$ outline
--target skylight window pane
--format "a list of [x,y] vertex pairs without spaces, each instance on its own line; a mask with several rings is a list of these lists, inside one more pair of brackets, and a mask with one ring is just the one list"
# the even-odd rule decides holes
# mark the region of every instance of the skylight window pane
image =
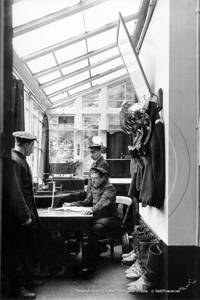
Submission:
[[112,7],[111,8],[109,2],[103,3],[102,4],[95,7],[93,7],[89,9],[84,12],[85,16],[86,24],[86,31],[89,31],[94,30],[107,24],[117,20],[117,14],[115,11],[114,6]]
[[88,51],[93,51],[103,47],[111,44],[115,42],[116,42],[116,28],[109,30],[103,33],[97,35],[88,39],[87,38],[88,44]]
[[116,78],[120,76],[124,76],[128,73],[127,72],[125,68],[122,69],[117,71],[102,77],[93,81],[92,82],[92,86],[93,86],[104,83],[110,80],[114,80]]
[[52,73],[51,73],[47,75],[41,77],[37,79],[40,84],[42,84],[57,78],[61,77],[61,75],[59,71],[57,71]]
[[47,15],[63,9],[67,7],[73,6],[79,2],[79,0],[72,0],[68,1],[62,0],[63,1],[48,0],[48,6],[47,4],[47,0],[25,0],[27,1],[22,1],[15,4],[13,4],[13,27],[16,27],[20,25],[25,24],[36,19],[43,17]]
[[81,42],[73,44],[73,45],[66,47],[57,51],[55,51],[55,54],[59,64],[70,60],[76,57],[83,55],[87,52],[86,46],[86,42],[85,41],[81,41]]
[[104,25],[112,22],[117,21],[119,11],[123,16],[124,17],[135,13],[138,11],[141,0],[111,0],[110,1],[89,9],[84,12],[85,16],[86,24],[86,31],[94,30],[97,28],[104,26]]
[[74,84],[78,83],[78,82],[86,79],[89,78],[89,71],[82,73],[76,76],[74,76],[70,78],[58,83],[44,89],[44,92],[48,95],[52,93],[56,92],[62,89],[67,88]]
[[115,68],[120,65],[123,65],[123,61],[122,58],[118,58],[118,59],[113,60],[109,62],[99,66],[93,69],[91,69],[91,75],[94,76]]
[[83,60],[85,61],[82,61],[78,63],[72,65],[62,69],[62,71],[61,69],[63,75],[64,75],[68,74],[77,70],[88,66],[88,60]]
[[69,94],[72,95],[81,91],[91,88],[91,87],[89,83],[82,85],[76,88],[69,91]]
[[50,101],[53,103],[57,101],[62,99],[66,99],[67,96],[68,98],[68,93],[66,92],[63,93],[58,95],[54,97],[52,97],[51,96]]
[[55,108],[53,110],[55,114],[65,114],[69,113],[69,108],[73,108],[74,104],[74,102],[70,102],[70,103],[65,105],[65,107]]
[[25,56],[32,53],[55,44],[71,38],[84,33],[84,29],[83,14],[79,13],[64,19],[58,21],[30,32],[17,37],[13,39],[13,44],[16,50],[20,57]]
[[99,54],[89,58],[90,63],[92,64],[100,61],[113,56],[119,54],[119,51],[117,47],[112,49],[111,49],[107,51],[103,52]]
[[40,72],[40,71],[48,69],[52,67],[56,66],[56,62],[54,58],[52,53],[43,56],[33,60],[29,62],[27,62],[27,65],[32,73],[33,74]]

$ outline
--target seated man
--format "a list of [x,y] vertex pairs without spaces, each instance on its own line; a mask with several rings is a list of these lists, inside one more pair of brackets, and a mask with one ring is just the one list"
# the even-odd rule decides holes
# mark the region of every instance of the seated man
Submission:
[[106,244],[100,243],[99,240],[105,237],[105,235],[110,229],[119,227],[121,222],[117,207],[115,203],[116,201],[116,192],[115,188],[108,180],[108,174],[106,170],[100,167],[92,167],[93,173],[91,174],[92,180],[92,186],[88,195],[86,199],[82,201],[75,202],[69,203],[64,203],[63,206],[88,206],[88,210],[84,211],[84,214],[94,214],[94,219],[93,223],[91,227],[91,239],[90,244],[92,252],[91,257],[95,258],[102,253],[108,250]]

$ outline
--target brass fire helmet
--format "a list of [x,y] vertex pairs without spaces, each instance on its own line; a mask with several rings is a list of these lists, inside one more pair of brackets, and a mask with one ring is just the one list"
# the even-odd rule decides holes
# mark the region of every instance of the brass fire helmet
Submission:
[[121,108],[119,113],[120,125],[123,131],[127,134],[133,136],[133,144],[129,150],[133,150],[137,147],[141,147],[141,144],[145,145],[148,141],[151,133],[151,121],[150,116],[146,113],[147,107],[147,105],[139,103],[134,103],[133,105],[129,104],[126,100],[122,104]]

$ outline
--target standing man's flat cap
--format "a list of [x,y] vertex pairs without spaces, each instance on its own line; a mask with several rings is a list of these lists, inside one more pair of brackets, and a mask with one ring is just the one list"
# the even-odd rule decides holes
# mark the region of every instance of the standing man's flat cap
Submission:
[[15,138],[23,140],[27,140],[25,141],[30,142],[36,140],[37,142],[37,137],[34,135],[30,133],[23,131],[15,131],[17,132],[13,132],[12,134]]

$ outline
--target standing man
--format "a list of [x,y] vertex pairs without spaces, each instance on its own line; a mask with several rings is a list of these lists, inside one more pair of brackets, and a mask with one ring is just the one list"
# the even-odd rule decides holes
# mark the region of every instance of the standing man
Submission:
[[92,170],[93,167],[99,167],[105,169],[109,174],[109,165],[106,161],[102,155],[102,154],[106,153],[106,147],[101,144],[94,144],[88,147],[90,151],[91,157],[94,161],[92,164],[89,174],[88,180],[87,195],[89,194],[91,188],[92,180],[91,178]]
[[36,136],[24,131],[13,132],[15,139],[15,146],[12,151],[11,166],[12,164],[11,183],[11,196],[9,208],[10,239],[9,272],[10,286],[12,295],[19,299],[35,299],[37,294],[27,291],[31,288],[42,285],[42,282],[34,279],[33,274],[33,265],[32,265],[34,258],[37,259],[38,251],[36,232],[38,229],[42,229],[42,225],[39,218],[37,211],[33,194],[33,187],[32,176],[29,165],[26,160],[26,157],[32,154],[34,147],[34,141],[37,141]]

